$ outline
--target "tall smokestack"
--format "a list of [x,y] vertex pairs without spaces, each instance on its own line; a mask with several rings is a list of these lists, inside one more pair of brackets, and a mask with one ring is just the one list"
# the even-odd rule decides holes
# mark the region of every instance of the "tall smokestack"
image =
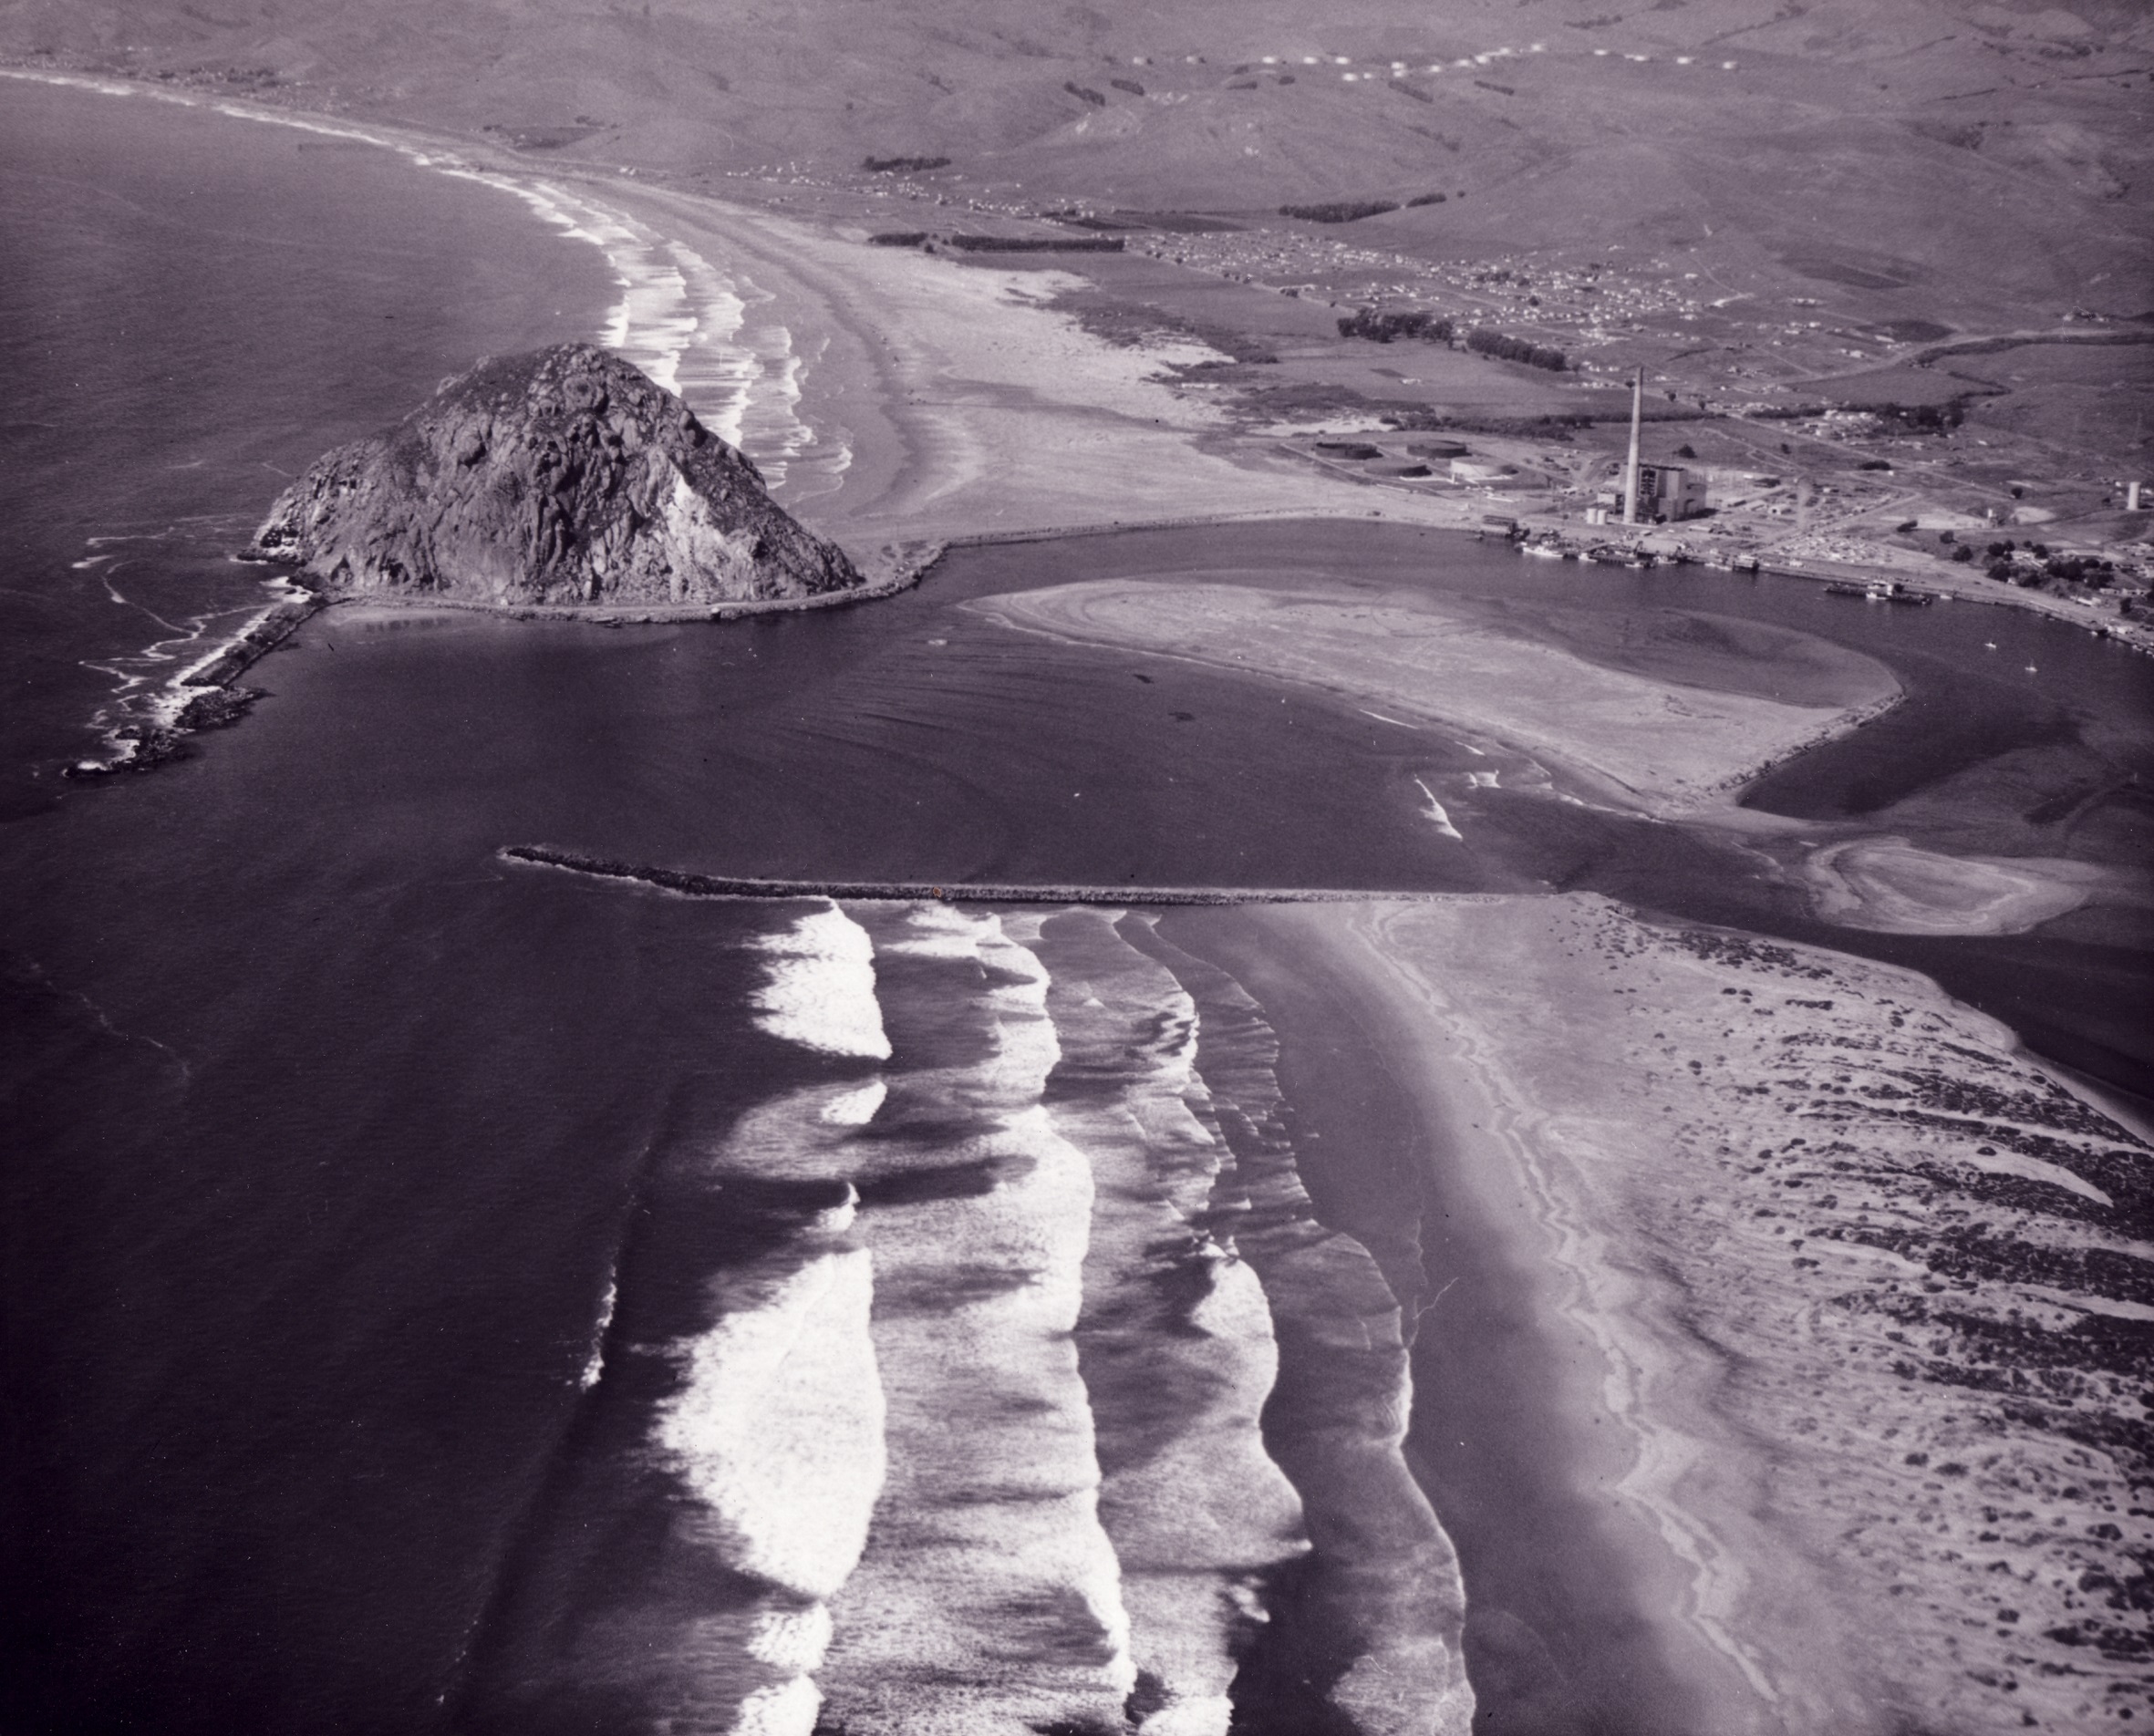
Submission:
[[1641,460],[1641,437],[1643,369],[1641,366],[1634,372],[1632,414],[1628,458],[1626,466],[1623,521],[1627,525],[1638,522]]

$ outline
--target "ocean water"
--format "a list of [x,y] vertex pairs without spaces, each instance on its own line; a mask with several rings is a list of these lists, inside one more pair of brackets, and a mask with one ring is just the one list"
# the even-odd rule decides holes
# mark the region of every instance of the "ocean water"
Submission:
[[[1289,1097],[1319,1049],[1290,1055],[1214,916],[845,902],[715,903],[500,861],[502,845],[546,842],[634,863],[779,877],[1496,889],[1592,885],[1661,908],[1903,958],[2123,1084],[2144,1064],[2144,937],[2120,908],[2003,942],[1914,942],[1825,928],[1752,858],[1688,832],[1551,802],[1438,730],[1401,731],[1341,703],[1157,659],[1044,646],[959,610],[966,597],[1070,579],[1229,565],[1351,585],[1430,585],[1495,609],[1741,616],[1859,644],[1916,690],[1901,715],[1780,773],[1758,801],[1967,850],[2026,842],[2123,863],[2145,843],[2146,665],[2056,625],[1991,610],[1880,611],[1726,576],[1551,571],[1492,547],[1372,523],[1142,533],[957,553],[923,590],[867,608],[701,630],[326,615],[253,673],[272,697],[182,764],[52,798],[51,765],[80,749],[150,646],[258,607],[260,574],[223,561],[289,470],[488,349],[613,330],[695,382],[750,377],[746,360],[696,356],[665,268],[570,207],[559,188],[521,200],[350,140],[7,82],[0,122],[31,187],[5,191],[6,367],[6,760],[17,800],[0,839],[9,1030],[0,1500],[9,1548],[0,1724],[32,1731],[810,1730],[1147,1721],[1158,1733],[1321,1731],[1343,1706],[1373,1731],[1421,1729],[1448,1694],[1473,1591],[1407,1465],[1414,1374],[1398,1314],[1422,1261],[1411,1212],[1379,1235],[1398,1141],[1317,1162]],[[1546,1704],[1534,1650],[1621,1646],[1542,1577],[1481,1688],[1494,1704]],[[1651,1731],[1666,1690],[1616,1675],[1540,1727]]]

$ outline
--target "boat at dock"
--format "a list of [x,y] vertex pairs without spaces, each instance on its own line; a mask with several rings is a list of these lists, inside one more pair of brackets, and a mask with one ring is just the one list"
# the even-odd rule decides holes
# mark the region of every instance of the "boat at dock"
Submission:
[[1931,604],[1939,600],[1938,594],[1909,588],[1893,580],[1880,580],[1866,584],[1849,581],[1837,581],[1827,584],[1824,588],[1828,594],[1859,597],[1867,601],[1921,606]]

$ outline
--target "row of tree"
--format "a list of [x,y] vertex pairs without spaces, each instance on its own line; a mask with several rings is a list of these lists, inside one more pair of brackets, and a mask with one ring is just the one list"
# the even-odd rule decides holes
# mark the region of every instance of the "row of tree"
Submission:
[[1320,203],[1281,205],[1279,213],[1289,218],[1323,223],[1342,223],[1400,210],[1397,202],[1379,201],[1340,201]]
[[1337,321],[1341,336],[1364,338],[1388,344],[1401,338],[1413,338],[1434,342],[1449,343],[1456,334],[1454,322],[1447,317],[1425,311],[1414,310],[1382,312],[1367,306]]
[[1525,364],[1551,371],[1563,371],[1568,366],[1567,356],[1560,350],[1483,328],[1478,328],[1466,335],[1465,343],[1467,348],[1477,353]]
[[[1403,338],[1448,344],[1458,337],[1457,326],[1449,317],[1424,310],[1380,311],[1373,307],[1364,307],[1337,321],[1341,336],[1363,338],[1387,344]],[[1569,365],[1564,352],[1482,327],[1466,332],[1463,341],[1467,348],[1479,354],[1561,372]]]

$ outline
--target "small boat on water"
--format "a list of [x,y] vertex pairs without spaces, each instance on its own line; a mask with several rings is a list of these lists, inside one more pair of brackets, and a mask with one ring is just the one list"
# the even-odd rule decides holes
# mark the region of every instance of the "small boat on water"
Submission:
[[1569,552],[1552,533],[1521,543],[1521,553],[1538,558],[1560,560],[1568,557]]
[[1857,584],[1846,582],[1831,582],[1825,586],[1826,594],[1863,597],[1868,598],[1871,594],[1869,587]]
[[1756,555],[1745,554],[1735,557],[1732,563],[1732,570],[1740,573],[1755,574],[1761,571],[1761,563]]
[[1869,586],[1865,594],[1869,600],[1912,605],[1930,605],[1938,600],[1937,594],[1907,588],[1895,580],[1880,580]]

